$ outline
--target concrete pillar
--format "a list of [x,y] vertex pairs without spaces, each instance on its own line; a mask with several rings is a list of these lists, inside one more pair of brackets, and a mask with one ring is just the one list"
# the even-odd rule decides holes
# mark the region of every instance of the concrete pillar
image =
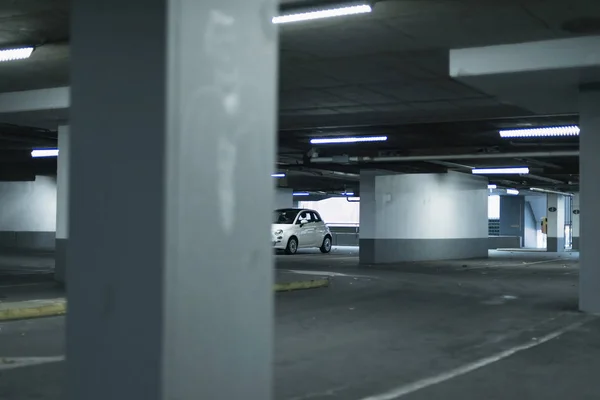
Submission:
[[277,32],[269,20],[276,12],[275,0],[104,0],[81,0],[72,2],[71,24],[71,127],[76,134],[71,137],[71,199],[67,274],[69,310],[67,321],[67,400],[134,399],[272,399],[273,287],[272,247],[270,242],[275,144],[277,61]]
[[359,258],[361,264],[372,264],[411,261],[487,257],[488,251],[488,197],[487,180],[480,177],[454,172],[443,174],[377,175],[371,172],[361,173],[360,229],[361,227]]
[[565,199],[564,195],[556,194],[547,194],[547,221],[548,225],[547,236],[547,252],[565,252]]
[[580,232],[580,216],[579,193],[575,193],[572,199],[572,217],[571,215],[572,222],[572,250],[579,250],[580,246],[580,238],[579,240]]
[[597,205],[600,198],[600,185],[598,185],[598,177],[600,173],[600,128],[600,91],[584,90],[580,93],[580,187],[579,206],[584,212],[584,217],[580,219],[580,237],[579,241],[580,253],[580,268],[579,289],[580,293],[579,306],[582,311],[593,313],[600,313],[600,263],[600,247],[598,240],[600,221],[600,210]]
[[66,269],[67,248],[69,233],[68,229],[69,219],[69,137],[69,126],[59,126],[58,131],[58,145],[59,153],[57,163],[57,199],[56,222],[55,257],[55,280],[60,283],[65,283]]

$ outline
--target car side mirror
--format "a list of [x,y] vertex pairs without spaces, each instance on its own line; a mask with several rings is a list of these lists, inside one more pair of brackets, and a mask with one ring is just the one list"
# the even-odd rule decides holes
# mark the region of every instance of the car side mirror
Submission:
[[309,222],[307,221],[309,220],[304,219],[302,221],[301,219],[299,223],[301,227]]

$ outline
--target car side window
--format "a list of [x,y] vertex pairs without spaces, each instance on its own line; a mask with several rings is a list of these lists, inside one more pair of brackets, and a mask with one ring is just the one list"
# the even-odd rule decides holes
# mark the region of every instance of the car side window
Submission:
[[316,212],[311,212],[312,216],[312,220],[315,222],[320,222],[323,220],[319,217],[321,216]]
[[309,223],[312,222],[311,214],[308,212],[302,212],[299,217],[298,219],[298,223],[300,223],[300,221],[305,220]]

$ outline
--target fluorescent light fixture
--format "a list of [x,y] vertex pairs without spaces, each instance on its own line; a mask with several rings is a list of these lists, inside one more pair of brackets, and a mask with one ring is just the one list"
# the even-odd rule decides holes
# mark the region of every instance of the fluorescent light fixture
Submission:
[[24,47],[22,48],[16,48],[10,49],[0,50],[0,62],[17,60],[26,59],[30,57],[35,47]]
[[493,184],[488,184],[488,189],[496,189],[497,187],[497,185]]
[[37,150],[32,150],[31,155],[31,157],[37,158],[42,157],[57,157],[60,150],[56,149],[35,149]]
[[515,189],[506,189],[506,193],[512,195],[518,195],[519,193],[519,191]]
[[387,136],[365,136],[361,137],[343,137],[321,138],[314,138],[310,140],[310,144],[338,144],[347,143],[370,142],[378,142],[387,141]]
[[343,192],[342,195],[345,196],[354,196],[354,192]]
[[284,173],[275,173],[271,175],[271,177],[276,178],[283,178],[287,175]]
[[293,196],[308,196],[311,194],[308,192],[295,192],[294,191]]
[[291,23],[296,22],[313,20],[350,15],[369,13],[372,11],[372,6],[365,4],[357,5],[342,7],[297,13],[292,13],[274,17],[272,19],[272,23],[275,24]]
[[517,138],[540,137],[554,137],[577,136],[580,134],[580,128],[576,125],[571,125],[567,126],[557,126],[537,128],[518,129],[500,130],[499,133],[502,138]]
[[571,193],[563,192],[552,190],[540,188],[531,187],[530,190],[536,192],[548,193],[553,194],[557,194],[567,196],[573,196],[573,194]]
[[472,169],[472,174],[529,174],[529,167],[510,167],[508,168],[476,168]]

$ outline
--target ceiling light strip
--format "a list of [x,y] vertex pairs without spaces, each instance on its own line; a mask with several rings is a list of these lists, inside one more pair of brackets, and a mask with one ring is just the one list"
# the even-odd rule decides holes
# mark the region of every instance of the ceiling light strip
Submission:
[[0,62],[9,61],[13,61],[18,60],[25,59],[30,57],[35,47],[24,47],[22,48],[16,48],[10,49],[0,50]]
[[515,189],[506,189],[506,193],[510,195],[518,195],[519,193],[519,191]]
[[368,13],[372,12],[372,6],[365,4],[357,5],[328,9],[320,10],[298,13],[294,13],[273,17],[271,22],[274,24],[280,24],[297,22],[344,16]]
[[31,157],[35,158],[48,157],[57,157],[59,153],[59,149],[36,149],[31,151]]
[[386,136],[365,136],[363,137],[343,137],[321,138],[314,138],[310,140],[310,144],[341,144],[348,143],[371,142],[380,142],[387,141],[388,137]]
[[567,126],[557,126],[537,128],[520,129],[500,130],[499,133],[502,138],[518,138],[541,137],[560,137],[579,136],[580,132],[580,128],[576,125],[571,125]]
[[476,168],[472,169],[472,174],[529,174],[529,167],[506,167],[504,168]]

